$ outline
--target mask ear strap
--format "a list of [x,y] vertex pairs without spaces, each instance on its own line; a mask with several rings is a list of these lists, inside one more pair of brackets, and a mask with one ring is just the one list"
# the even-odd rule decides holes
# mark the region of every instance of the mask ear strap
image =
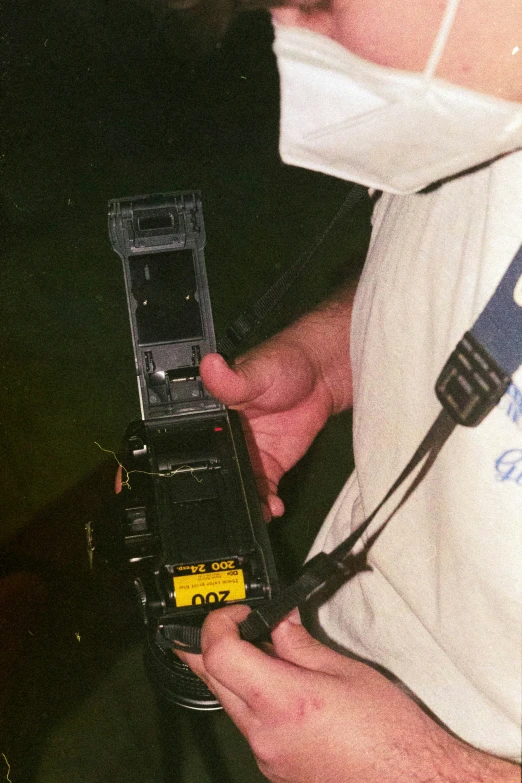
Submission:
[[434,76],[447,43],[448,38],[459,6],[460,0],[447,0],[447,3],[440,27],[434,42],[432,50],[427,62],[424,72],[424,78],[426,82],[430,81]]

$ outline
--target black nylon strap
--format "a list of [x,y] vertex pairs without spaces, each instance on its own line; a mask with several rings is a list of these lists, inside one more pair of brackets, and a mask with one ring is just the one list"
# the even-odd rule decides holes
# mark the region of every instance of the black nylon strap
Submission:
[[340,561],[326,553],[321,552],[305,564],[302,573],[294,583],[287,588],[275,599],[253,610],[244,621],[239,624],[240,635],[242,639],[252,642],[257,642],[269,637],[269,632],[294,609],[303,605],[333,578],[337,581],[340,577],[344,583],[356,573],[368,569],[365,556],[352,556]]
[[[377,514],[408,477],[423,460],[431,454],[433,458],[429,462],[428,469],[455,428],[456,423],[443,408],[406,466],[378,505],[360,526],[344,541],[335,548],[331,554],[337,558],[341,558],[350,553],[355,545],[366,531]],[[422,472],[391,515],[386,519],[384,526],[388,523],[393,515],[404,503],[426,472]]]
[[343,217],[352,216],[356,206],[368,193],[366,188],[354,185],[350,190],[348,195],[326,227],[307,250],[292,263],[275,282],[258,300],[255,304],[245,310],[227,329],[224,336],[218,341],[217,351],[227,359],[236,351],[238,347],[257,327],[280,301],[313,258],[337,222]]
[[[243,638],[254,642],[271,630],[293,609],[302,605],[320,591],[327,590],[329,581],[335,584],[335,589],[361,571],[370,569],[366,561],[368,552],[394,515],[424,477],[456,425],[447,412],[443,409],[406,466],[380,503],[349,537],[342,542],[329,554],[321,553],[305,564],[302,574],[295,583],[285,590],[276,599],[253,610],[249,616],[239,626],[240,633]],[[425,464],[394,510],[368,540],[359,554],[353,554],[353,549],[366,532],[378,513],[414,470],[424,461]],[[260,635],[255,635],[257,629]],[[304,595],[308,587],[308,593]]]

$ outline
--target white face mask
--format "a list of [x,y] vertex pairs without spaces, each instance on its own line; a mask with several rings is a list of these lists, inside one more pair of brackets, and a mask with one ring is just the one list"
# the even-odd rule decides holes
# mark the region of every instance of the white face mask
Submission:
[[274,50],[277,58],[281,83],[281,110],[280,153],[284,162],[318,171],[391,193],[406,194],[422,190],[430,184],[463,171],[522,146],[522,105],[483,94],[437,79],[434,75],[450,31],[459,0],[448,0],[445,15],[424,73],[412,73],[378,65],[362,59],[331,39],[304,29],[276,24]]

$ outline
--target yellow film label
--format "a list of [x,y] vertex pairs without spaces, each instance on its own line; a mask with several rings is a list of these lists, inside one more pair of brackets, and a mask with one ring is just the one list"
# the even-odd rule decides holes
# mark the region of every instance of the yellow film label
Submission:
[[211,562],[176,567],[173,579],[176,607],[216,604],[246,599],[246,594],[243,570],[235,566],[235,560]]

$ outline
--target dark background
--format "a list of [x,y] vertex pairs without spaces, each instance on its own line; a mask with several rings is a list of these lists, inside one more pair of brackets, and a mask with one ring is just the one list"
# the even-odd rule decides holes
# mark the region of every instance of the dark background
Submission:
[[[85,523],[111,514],[114,461],[94,444],[117,452],[126,425],[139,414],[120,260],[110,250],[106,229],[106,204],[109,198],[184,188],[202,190],[208,241],[206,256],[217,334],[276,279],[277,275],[309,246],[347,196],[349,184],[281,164],[278,157],[278,77],[272,53],[270,22],[260,11],[238,17],[219,47],[207,39],[204,55],[196,58],[197,27],[144,2],[53,0],[46,2],[0,2],[0,87],[2,98],[0,125],[0,360],[0,503],[1,507],[0,670],[0,777],[9,769],[12,783],[155,782],[203,783],[217,773],[221,782],[262,780],[245,745],[222,713],[195,723],[189,714],[158,708],[141,669],[140,627],[131,596],[117,575],[90,572],[84,537]],[[349,416],[335,419],[282,486],[288,514],[271,525],[274,550],[284,579],[294,574],[351,465]],[[368,237],[368,206],[361,206],[355,224],[340,227],[324,245],[314,265],[255,339],[272,333],[358,271]],[[210,762],[201,752],[210,747]]]

